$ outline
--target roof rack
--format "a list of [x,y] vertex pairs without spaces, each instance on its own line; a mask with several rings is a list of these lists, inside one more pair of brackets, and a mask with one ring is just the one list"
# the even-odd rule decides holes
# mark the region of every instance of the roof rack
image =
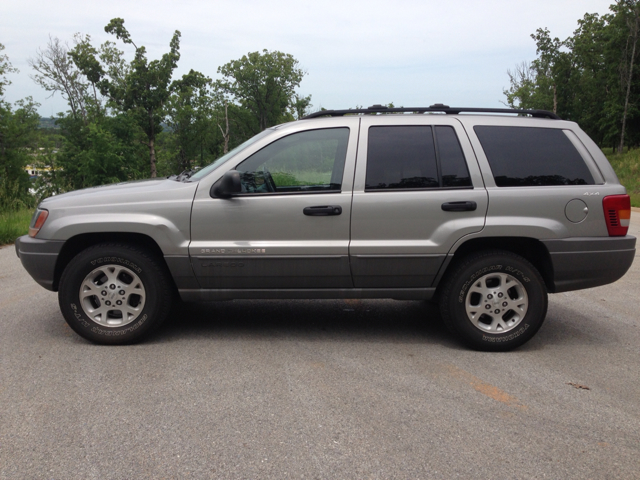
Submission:
[[462,112],[473,113],[496,113],[507,114],[528,115],[535,118],[545,118],[561,120],[559,116],[552,112],[544,110],[514,109],[504,108],[480,108],[452,107],[442,104],[435,104],[428,107],[388,107],[377,104],[364,109],[334,110],[326,110],[315,112],[304,117],[301,119],[309,119],[326,116],[341,116],[355,114],[401,113],[415,113],[438,112],[449,114],[458,114]]

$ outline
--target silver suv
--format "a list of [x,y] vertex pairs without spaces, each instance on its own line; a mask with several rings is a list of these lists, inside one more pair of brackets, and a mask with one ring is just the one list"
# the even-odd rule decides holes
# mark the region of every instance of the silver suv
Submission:
[[318,112],[302,120],[267,129],[198,172],[171,177],[92,188],[47,198],[36,209],[28,235],[16,240],[16,250],[25,268],[42,287],[59,292],[59,304],[66,321],[80,335],[96,343],[115,344],[138,342],[166,319],[175,300],[388,298],[438,301],[445,324],[469,347],[484,350],[508,350],[527,342],[543,324],[547,308],[547,294],[587,288],[614,282],[626,273],[634,258],[635,238],[627,235],[631,202],[603,153],[577,125],[544,111],[452,108],[439,104],[426,108],[381,108]]

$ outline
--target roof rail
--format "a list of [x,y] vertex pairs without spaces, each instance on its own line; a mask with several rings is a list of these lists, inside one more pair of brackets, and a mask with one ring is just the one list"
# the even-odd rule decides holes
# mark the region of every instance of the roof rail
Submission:
[[559,116],[552,112],[544,110],[516,109],[504,108],[482,108],[452,107],[440,103],[425,107],[388,107],[377,104],[364,109],[334,110],[324,110],[309,114],[301,119],[309,119],[326,116],[340,116],[356,114],[400,113],[415,113],[438,112],[449,114],[458,114],[462,112],[473,113],[496,113],[507,114],[528,115],[535,118],[545,118],[561,120]]

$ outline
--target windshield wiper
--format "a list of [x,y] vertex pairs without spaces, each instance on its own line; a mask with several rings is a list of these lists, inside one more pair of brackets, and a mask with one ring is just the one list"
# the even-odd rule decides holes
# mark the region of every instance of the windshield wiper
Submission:
[[182,182],[190,178],[195,172],[195,171],[190,169],[184,171],[175,177],[176,182],[177,181],[181,181]]

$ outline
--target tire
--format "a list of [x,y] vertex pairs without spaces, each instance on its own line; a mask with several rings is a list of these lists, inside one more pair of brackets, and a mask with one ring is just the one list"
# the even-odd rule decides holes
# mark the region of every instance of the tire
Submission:
[[116,345],[136,343],[146,337],[162,324],[168,315],[174,294],[170,275],[162,261],[135,246],[124,244],[99,244],[86,249],[73,258],[64,270],[60,282],[58,299],[63,316],[71,328],[82,337],[94,343]]
[[467,345],[473,349],[485,351],[507,351],[523,345],[535,335],[542,325],[546,316],[548,301],[546,286],[537,269],[524,258],[507,251],[493,250],[476,253],[462,259],[446,276],[440,294],[440,312],[445,325]]

